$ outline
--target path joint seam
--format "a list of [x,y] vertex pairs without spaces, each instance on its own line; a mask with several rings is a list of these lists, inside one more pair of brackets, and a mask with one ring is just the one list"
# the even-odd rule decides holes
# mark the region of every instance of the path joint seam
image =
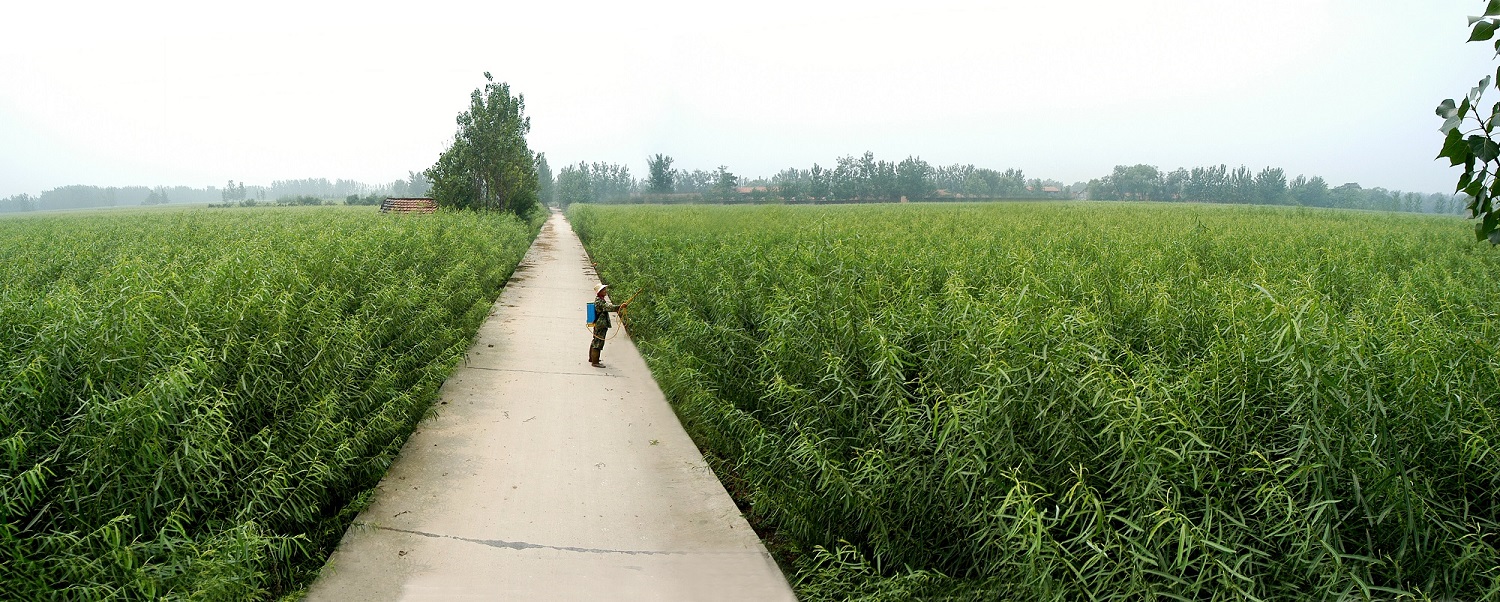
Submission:
[[482,545],[496,548],[522,550],[531,549],[541,549],[592,554],[655,555],[722,555],[726,554],[739,555],[760,555],[759,552],[698,552],[647,550],[627,550],[588,548],[572,546],[560,546],[501,540],[480,539],[388,527],[367,523],[356,523],[354,525],[386,531],[411,534],[436,539],[449,539]]

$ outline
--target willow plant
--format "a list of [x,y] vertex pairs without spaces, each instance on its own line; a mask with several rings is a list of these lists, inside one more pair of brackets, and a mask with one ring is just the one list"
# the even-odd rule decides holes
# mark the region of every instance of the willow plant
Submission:
[[423,414],[537,230],[512,216],[454,213],[404,217],[359,210],[319,209],[184,211],[0,219],[0,468],[0,599],[266,598],[298,589],[321,564]]
[[1036,599],[1067,600],[1500,599],[1500,326],[1496,255],[1465,237],[1450,218],[1281,208],[1062,203],[803,207],[572,207],[570,217],[605,277],[625,289],[650,281],[653,293],[632,306],[632,327],[657,377],[700,447],[786,561],[800,594],[811,599]]

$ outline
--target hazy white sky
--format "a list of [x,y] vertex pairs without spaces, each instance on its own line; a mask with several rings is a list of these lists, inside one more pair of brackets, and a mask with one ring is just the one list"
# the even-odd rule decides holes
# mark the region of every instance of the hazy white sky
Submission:
[[428,167],[455,132],[454,119],[487,70],[526,97],[533,150],[546,152],[554,169],[579,160],[626,163],[639,178],[651,153],[671,154],[682,169],[727,167],[752,177],[870,150],[888,160],[917,154],[935,164],[970,163],[1072,182],[1107,174],[1115,164],[1275,166],[1340,182],[1424,192],[1450,191],[1458,173],[1433,159],[1441,143],[1432,109],[1441,99],[1459,96],[1497,64],[1486,44],[1467,44],[1466,15],[1483,12],[1481,0],[1260,0],[1236,3],[1177,0],[1031,2],[873,2],[761,1],[734,5],[699,2],[265,2],[259,3],[147,2],[20,2],[8,4],[0,31],[0,197],[70,184],[222,186],[227,179],[257,184],[306,176],[385,182]]

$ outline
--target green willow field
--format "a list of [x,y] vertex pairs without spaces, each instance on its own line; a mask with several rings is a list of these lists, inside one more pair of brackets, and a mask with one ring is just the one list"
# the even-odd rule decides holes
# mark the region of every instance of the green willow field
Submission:
[[809,599],[1394,599],[1500,600],[1500,253],[1475,241],[1463,220],[1387,214],[1258,207],[1059,203],[802,207],[572,207],[570,217],[606,280],[622,291],[647,286],[629,314],[630,327],[685,424],[789,570],[799,595]]
[[449,214],[403,217],[356,209],[209,210],[25,217],[0,220],[0,530],[0,599],[184,598],[218,600],[262,598],[301,588],[326,557],[429,405],[536,233],[536,225],[499,215]]

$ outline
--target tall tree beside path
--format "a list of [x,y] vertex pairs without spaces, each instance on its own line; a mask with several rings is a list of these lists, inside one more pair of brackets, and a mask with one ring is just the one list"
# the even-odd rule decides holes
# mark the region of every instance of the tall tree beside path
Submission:
[[431,182],[431,193],[439,206],[464,209],[505,210],[524,216],[538,205],[538,179],[536,157],[529,149],[525,138],[530,129],[530,120],[524,114],[524,97],[512,94],[507,83],[496,83],[489,72],[485,72],[486,85],[472,93],[470,109],[457,116],[458,129],[452,144],[425,173]]
[[[1481,98],[1493,81],[1487,74],[1459,103],[1449,98],[1437,106],[1437,115],[1445,120],[1440,130],[1446,134],[1444,145],[1437,158],[1448,157],[1453,166],[1463,165],[1464,169],[1455,188],[1471,197],[1468,207],[1471,216],[1480,220],[1475,229],[1477,239],[1500,245],[1500,212],[1494,202],[1500,190],[1500,145],[1496,141],[1495,127],[1500,126],[1500,103],[1495,104],[1491,111],[1482,114],[1479,106]],[[1500,0],[1489,0],[1483,16],[1470,16],[1471,34],[1468,42],[1494,40],[1500,21]],[[1495,40],[1496,54],[1500,58],[1500,40]],[[1500,78],[1500,68],[1495,77]]]
[[538,152],[536,155],[536,167],[538,179],[538,193],[540,201],[544,205],[551,205],[557,202],[555,191],[555,182],[553,173],[547,161],[544,153]]

